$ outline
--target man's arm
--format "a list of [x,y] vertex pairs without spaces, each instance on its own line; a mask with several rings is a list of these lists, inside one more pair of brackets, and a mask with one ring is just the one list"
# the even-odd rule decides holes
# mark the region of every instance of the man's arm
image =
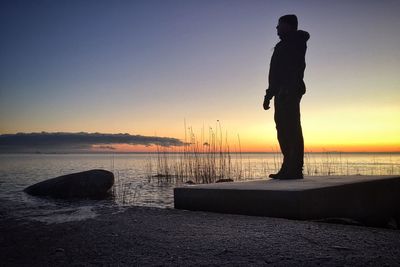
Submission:
[[270,100],[275,96],[278,90],[278,86],[277,88],[279,78],[278,77],[278,64],[277,60],[279,48],[279,43],[275,46],[273,54],[271,58],[270,67],[268,77],[269,86],[265,93],[264,100],[263,109],[268,110],[269,108]]
[[274,90],[275,87],[269,87],[266,91],[265,97],[263,97],[269,101],[275,96],[276,92],[275,88]]

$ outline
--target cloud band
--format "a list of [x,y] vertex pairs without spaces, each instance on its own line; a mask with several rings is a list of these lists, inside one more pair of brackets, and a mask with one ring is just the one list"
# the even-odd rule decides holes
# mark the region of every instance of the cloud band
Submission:
[[42,132],[38,133],[28,133],[6,134],[0,135],[0,152],[23,152],[49,150],[87,150],[95,145],[112,147],[113,144],[118,144],[141,145],[147,146],[158,145],[165,147],[176,146],[182,146],[184,143],[178,139],[169,137],[164,137],[150,136],[123,134],[92,133],[82,132],[77,133],[57,132],[52,133],[46,132]]

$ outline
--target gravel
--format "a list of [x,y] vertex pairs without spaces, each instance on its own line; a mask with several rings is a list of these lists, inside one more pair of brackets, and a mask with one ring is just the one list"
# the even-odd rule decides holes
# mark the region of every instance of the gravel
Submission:
[[112,208],[102,209],[97,217],[81,221],[48,224],[41,222],[12,218],[0,218],[0,266],[90,266],[181,265],[226,265],[241,266],[245,265],[306,266],[322,265],[327,266],[349,265],[354,266],[400,266],[400,231],[387,229],[316,222],[290,220],[275,218],[185,211],[180,210],[138,207],[132,207],[118,213]]

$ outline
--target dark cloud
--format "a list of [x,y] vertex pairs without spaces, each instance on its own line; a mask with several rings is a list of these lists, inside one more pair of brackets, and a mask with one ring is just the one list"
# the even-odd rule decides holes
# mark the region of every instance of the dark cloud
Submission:
[[82,151],[89,150],[92,146],[112,148],[113,143],[114,144],[145,145],[146,146],[158,145],[166,147],[183,145],[183,142],[176,138],[138,135],[122,134],[87,133],[85,132],[74,133],[58,132],[52,133],[42,132],[40,133],[28,133],[6,134],[0,135],[0,152],[21,152],[52,151]]

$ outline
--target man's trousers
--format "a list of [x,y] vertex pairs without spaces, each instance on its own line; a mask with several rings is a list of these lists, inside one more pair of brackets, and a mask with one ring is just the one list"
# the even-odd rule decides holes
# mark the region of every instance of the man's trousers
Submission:
[[283,156],[283,163],[280,172],[285,174],[294,175],[301,173],[303,169],[304,151],[304,143],[300,118],[300,106],[301,96],[295,96],[287,95],[289,96],[281,97],[277,96],[274,100],[275,111],[274,118],[276,124],[277,136]]

